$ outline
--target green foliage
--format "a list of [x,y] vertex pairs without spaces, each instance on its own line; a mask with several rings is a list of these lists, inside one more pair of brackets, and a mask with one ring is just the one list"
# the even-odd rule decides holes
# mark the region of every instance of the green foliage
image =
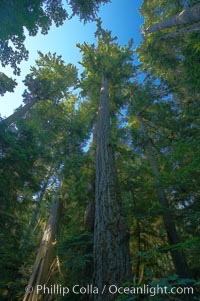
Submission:
[[92,246],[92,234],[88,232],[89,233],[85,232],[78,235],[79,234],[74,234],[70,237],[66,238],[62,243],[62,244],[58,249],[58,255],[60,256],[64,255],[67,259],[66,261],[62,262],[63,267],[64,267],[68,270],[72,270],[76,269],[75,275],[77,276],[77,270],[81,271],[85,267],[88,262],[91,262],[93,255],[92,253],[84,253],[84,251],[88,246]]
[[[30,97],[41,97],[47,101],[40,102],[33,108],[29,111],[25,118],[16,122],[15,126],[5,129],[1,128],[1,164],[0,168],[1,172],[0,190],[1,200],[1,219],[3,231],[1,235],[1,246],[0,250],[2,260],[0,261],[1,269],[5,271],[0,278],[1,287],[3,287],[1,294],[10,300],[14,295],[17,300],[21,300],[23,293],[21,290],[27,283],[41,237],[54,191],[53,184],[61,178],[60,171],[61,166],[67,176],[74,175],[72,171],[81,159],[81,147],[85,142],[89,135],[87,131],[91,126],[90,118],[83,126],[83,121],[86,114],[84,106],[80,105],[77,109],[77,98],[68,92],[68,88],[76,83],[77,75],[77,69],[71,65],[65,65],[61,58],[51,54],[45,55],[40,54],[40,58],[31,73],[33,79],[27,83]],[[45,79],[50,84],[48,89],[43,85],[38,86],[43,90],[37,90],[35,82],[44,83]],[[71,163],[73,159],[69,160],[70,156],[74,156],[74,163]],[[13,283],[13,290],[9,289]],[[16,278],[21,280],[16,282]]]
[[17,84],[14,80],[6,76],[4,73],[0,72],[0,95],[3,96],[7,91],[9,92],[13,92],[15,87]]
[[175,14],[183,9],[185,5],[189,5],[187,3],[192,1],[166,0],[154,0],[150,2],[148,0],[144,0],[140,9],[141,14],[145,16],[145,27],[147,27],[153,23],[156,23],[166,18],[171,15]]
[[[65,64],[61,57],[51,53],[45,54],[39,53],[39,58],[25,79],[27,89],[24,93],[24,102],[29,103],[32,99],[45,100],[38,102],[27,112],[25,116],[6,129],[1,126],[0,160],[0,225],[2,230],[0,236],[0,283],[1,287],[0,296],[6,300],[21,300],[23,293],[21,289],[27,284],[49,212],[56,185],[61,181],[63,186],[59,194],[59,200],[61,204],[60,223],[55,254],[59,260],[60,265],[54,276],[64,285],[92,283],[91,276],[93,253],[93,234],[85,230],[84,216],[87,204],[94,201],[95,197],[93,189],[95,169],[95,143],[90,141],[95,122],[102,76],[107,76],[109,83],[109,92],[112,132],[111,143],[115,150],[116,165],[123,207],[130,229],[130,246],[133,274],[133,285],[168,286],[166,287],[191,285],[191,279],[181,279],[175,275],[170,251],[174,250],[184,252],[195,281],[199,279],[200,217],[199,197],[200,193],[199,120],[199,33],[188,34],[177,39],[166,38],[163,33],[152,34],[144,40],[138,50],[142,70],[148,73],[141,75],[133,65],[132,42],[128,46],[119,46],[116,39],[112,37],[110,31],[102,29],[101,22],[97,20],[96,45],[77,45],[83,56],[82,64],[84,69],[81,80],[77,80],[77,69],[71,64]],[[44,1],[42,8],[40,0],[30,4],[22,1],[18,7],[25,6],[18,12],[20,24],[14,28],[12,18],[6,21],[4,16],[0,22],[7,25],[7,33],[1,31],[2,39],[12,40],[14,34],[19,52],[14,59],[11,49],[7,49],[8,54],[4,53],[6,65],[10,62],[15,69],[20,60],[27,55],[23,46],[24,37],[21,31],[24,25],[33,36],[41,28],[43,33],[47,32],[53,19],[60,26],[66,15],[62,8],[61,1],[55,8],[50,1]],[[159,182],[164,187],[170,206],[169,211],[182,241],[173,245],[169,244],[162,218],[165,209],[160,204],[156,192],[154,175],[146,154],[147,138],[142,130],[138,115],[142,117],[160,171]],[[152,0],[143,2],[141,13],[146,17],[145,26],[149,26],[181,10],[185,5],[192,5],[195,1]],[[100,4],[109,1],[69,1],[72,11],[85,21],[93,19]],[[15,84],[0,73],[1,94],[14,89]],[[73,89],[76,85],[82,89],[81,94],[85,99],[73,94]],[[138,300],[139,296],[121,296],[118,300]],[[80,296],[68,295],[65,300],[79,300]],[[168,296],[156,295],[154,300],[168,300]],[[14,17],[13,10],[18,3],[14,3],[7,11]],[[24,15],[28,8],[32,13],[28,22]],[[142,296],[142,300],[151,300],[150,296]],[[0,5],[5,10],[7,3],[3,1]]]
[[50,1],[46,0],[47,1],[34,1],[34,3],[31,1],[1,1],[0,8],[1,13],[0,32],[0,47],[1,51],[0,60],[3,66],[10,65],[14,70],[14,74],[19,74],[20,70],[17,66],[23,59],[27,60],[28,56],[28,52],[25,48],[24,43],[25,38],[24,29],[25,27],[28,31],[29,35],[35,36],[40,29],[42,34],[47,34],[53,20],[57,26],[62,25],[67,16],[66,10],[63,7],[61,1],[54,1],[54,4]]
[[1,205],[0,218],[1,222],[0,253],[1,254],[0,267],[2,271],[0,279],[0,284],[2,289],[1,294],[11,298],[11,296],[16,296],[20,283],[15,280],[20,278],[19,269],[23,262],[22,255],[20,252],[21,243],[23,232],[26,227],[30,215],[31,199],[31,195],[39,189],[39,180],[35,177],[34,170],[34,163],[40,153],[41,149],[35,142],[34,134],[31,128],[24,123],[18,124],[18,130],[13,129],[5,131],[1,129],[1,141],[0,184]]
[[[151,71],[156,76],[166,83],[173,93],[185,94],[187,96],[192,93],[199,93],[199,79],[200,77],[198,65],[199,51],[199,32],[177,36],[169,35],[174,32],[173,28],[163,32],[158,32],[145,36],[144,40],[137,50],[142,65],[143,71]],[[145,18],[144,28],[145,28],[152,24],[164,19],[183,9],[185,5],[191,5],[196,4],[192,1],[188,1],[186,3],[179,1],[160,1],[151,1],[151,4],[144,0],[141,11]],[[159,10],[157,4],[159,2]]]
[[[53,22],[54,22],[56,26],[61,26],[69,15],[63,6],[63,2],[60,0],[53,1],[48,0],[40,1],[38,0],[33,2],[31,1],[8,1],[2,0],[0,6],[1,15],[0,16],[0,50],[1,48],[0,60],[3,67],[10,65],[14,70],[15,75],[21,73],[18,65],[23,59],[28,60],[28,52],[24,45],[25,38],[24,29],[25,27],[29,35],[34,36],[38,33],[39,29],[42,34],[47,34]],[[91,0],[87,1],[71,0],[69,2],[73,12],[72,16],[77,15],[85,22],[90,21],[95,19],[98,10],[101,3],[106,3],[110,0]]]
[[[20,70],[19,65],[22,60],[27,60],[29,53],[24,44],[26,35],[24,31],[25,28],[30,36],[35,36],[40,30],[42,34],[47,34],[53,22],[57,27],[62,25],[68,16],[68,13],[64,7],[62,0],[46,0],[42,1],[38,0],[34,1],[28,0],[20,0],[20,2],[16,0],[12,1],[2,0],[0,4],[0,61],[3,67],[10,65],[13,70],[15,75],[20,75]],[[86,1],[78,0],[67,1],[72,10],[72,16],[77,15],[85,22],[91,21],[95,19],[100,5],[109,2],[109,0],[90,0]],[[15,86],[15,84],[10,77],[9,80],[5,74],[3,83],[1,75],[0,90],[1,95],[7,91],[12,92]],[[9,81],[9,85],[6,85],[6,81]]]
[[97,21],[97,30],[95,36],[97,39],[97,47],[93,44],[89,46],[86,42],[82,45],[78,44],[78,47],[82,53],[83,60],[82,60],[81,64],[84,68],[84,72],[82,75],[82,80],[80,86],[83,90],[82,94],[90,96],[90,98],[97,101],[99,94],[102,76],[107,76],[109,83],[110,93],[110,97],[111,101],[115,102],[116,107],[119,101],[119,106],[124,102],[123,93],[123,89],[125,88],[126,84],[133,75],[136,68],[132,65],[133,59],[132,42],[131,40],[128,46],[119,46],[116,41],[116,37],[113,38],[111,35],[111,31],[109,31],[102,29],[100,20]]
[[69,0],[68,2],[71,7],[73,12],[72,17],[75,15],[78,15],[81,21],[87,22],[90,21],[94,21],[96,18],[98,10],[101,4],[104,4],[110,2],[110,0],[89,0],[85,1],[77,0]]
[[54,53],[53,55],[50,53],[44,55],[40,52],[38,52],[40,58],[36,62],[36,66],[31,67],[31,73],[27,75],[24,81],[25,84],[28,88],[28,92],[26,89],[23,95],[25,104],[35,97],[40,100],[46,99],[50,99],[56,102],[60,101],[67,98],[70,94],[68,89],[75,86],[77,82],[77,70],[75,66],[71,64],[66,65],[60,56],[58,56]]

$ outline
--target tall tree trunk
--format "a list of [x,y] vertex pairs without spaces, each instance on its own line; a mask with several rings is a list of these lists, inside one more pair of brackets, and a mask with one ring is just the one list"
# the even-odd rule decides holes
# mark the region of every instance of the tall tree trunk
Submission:
[[[91,239],[92,237],[92,243],[87,244],[85,251],[85,254],[92,254],[93,252],[94,232],[94,226],[95,206],[95,164],[93,159],[92,160],[92,161],[89,165],[89,169],[93,170],[92,171],[92,175],[90,177],[90,181],[88,184],[88,202],[86,208],[84,217],[84,221],[85,231],[90,233],[91,237],[89,237],[91,243]],[[91,158],[96,158],[95,157],[96,142],[97,132],[97,125],[96,121],[95,121],[93,129],[93,138],[92,142],[90,146],[90,150],[89,151]],[[91,258],[92,259],[86,263],[84,274],[88,280],[89,284],[91,281],[93,273],[93,259]]]
[[146,29],[145,29],[143,33],[146,34],[147,34],[163,30],[165,29],[174,27],[180,25],[191,24],[200,21],[200,3],[198,3],[192,7],[187,8],[183,10],[183,11],[172,16],[158,23],[152,25]]
[[[89,234],[91,234],[88,237],[89,243],[86,244],[85,253],[86,254],[92,254],[93,252],[93,243],[92,243],[94,240],[94,210],[95,212],[94,203],[95,187],[94,182],[94,181],[90,183],[88,189],[88,203],[86,207],[85,213],[84,220],[85,231]],[[91,260],[88,260],[85,266],[84,273],[85,279],[87,279],[88,283],[92,283],[91,282],[93,271],[93,262],[92,255],[90,259]]]
[[[94,224],[95,206],[94,207],[95,199],[95,172],[92,172],[92,174],[90,177],[90,181],[88,184],[88,201],[85,212],[84,221],[85,226],[85,230],[89,232],[94,233]],[[97,123],[95,122],[93,130],[93,138],[91,146],[89,152],[91,157],[94,158],[95,158],[95,153],[97,137]],[[96,169],[92,160],[92,163],[90,163],[89,168],[92,170]]]
[[[140,253],[141,251],[141,234],[140,223],[138,219],[137,218],[136,224],[136,228],[137,244],[137,251]],[[135,283],[137,284],[141,283],[139,282],[140,280],[140,276],[141,272],[140,274],[141,266],[141,254],[139,254],[137,257],[136,269],[135,278]]]
[[105,284],[108,287],[109,284],[120,284],[131,280],[131,272],[129,248],[129,233],[122,213],[121,198],[117,178],[117,172],[115,167],[114,152],[111,145],[110,124],[110,118],[108,98],[108,82],[106,77],[103,77],[101,87],[99,105],[97,128],[96,157],[96,173],[95,196],[95,212],[94,235],[94,285],[98,287],[100,293],[93,299],[106,301],[116,299],[116,296],[114,297],[106,291],[102,296],[101,292]]
[[48,294],[45,295],[37,293],[37,285],[48,285],[49,281],[51,277],[52,269],[55,262],[55,259],[53,255],[53,251],[55,243],[56,236],[58,224],[58,218],[59,202],[57,197],[55,197],[52,206],[50,215],[47,222],[46,226],[40,246],[37,255],[32,272],[32,274],[29,281],[28,286],[34,289],[32,293],[26,292],[23,301],[30,301],[49,300]]
[[[180,243],[180,241],[176,228],[175,224],[173,220],[173,216],[171,215],[169,203],[164,189],[161,183],[160,182],[160,172],[155,158],[153,152],[152,143],[148,136],[144,123],[141,116],[139,115],[138,117],[140,122],[141,128],[145,138],[146,144],[146,151],[149,162],[153,171],[154,177],[154,181],[158,199],[163,209],[163,217],[165,228],[167,233],[168,241],[170,245],[175,245],[179,243]],[[172,258],[176,271],[177,274],[182,278],[189,278],[191,277],[185,256],[184,256],[183,252],[175,250],[171,250],[171,254]]]
[[199,23],[191,24],[193,25],[186,26],[182,28],[180,28],[172,32],[168,33],[167,33],[161,37],[160,36],[160,40],[171,38],[175,38],[180,35],[184,35],[192,33],[198,31],[200,31],[200,21]]
[[48,184],[48,180],[50,179],[47,179],[45,183],[44,181],[43,187],[42,187],[40,195],[38,199],[33,213],[31,218],[30,223],[26,232],[23,239],[23,248],[26,249],[28,241],[29,241],[30,235],[32,230],[33,230],[37,220],[38,215],[43,199],[44,194],[46,190]]
[[19,107],[16,112],[15,112],[11,115],[5,119],[1,121],[1,124],[5,126],[6,127],[7,127],[14,123],[20,118],[24,116],[30,109],[34,104],[38,102],[38,98],[35,98],[33,99],[25,105],[23,107]]
[[[28,243],[31,233],[35,226],[42,202],[48,186],[51,178],[55,183],[55,179],[54,180],[53,177],[55,178],[55,172],[56,174],[57,169],[54,165],[56,164],[52,164],[48,173],[46,177],[43,182],[43,186],[41,188],[39,197],[37,200],[37,202],[33,213],[27,230],[25,234],[24,233],[22,248],[23,246],[24,252],[26,249],[27,246],[28,248]],[[25,254],[24,254],[25,256],[27,255]]]

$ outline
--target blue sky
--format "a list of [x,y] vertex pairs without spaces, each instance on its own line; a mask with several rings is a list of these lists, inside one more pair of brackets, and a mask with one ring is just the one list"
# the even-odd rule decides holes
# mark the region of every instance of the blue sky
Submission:
[[[70,20],[66,20],[63,26],[57,28],[53,25],[47,35],[43,35],[39,34],[34,37],[27,36],[25,44],[29,52],[29,57],[28,61],[23,62],[20,64],[21,72],[21,76],[17,77],[13,75],[12,71],[9,67],[5,68],[0,67],[0,71],[5,72],[9,77],[16,78],[18,85],[15,89],[14,93],[6,93],[5,96],[1,97],[0,104],[0,111],[1,117],[6,117],[13,113],[14,110],[22,104],[22,95],[24,88],[22,81],[29,72],[30,70],[30,66],[33,66],[35,61],[38,57],[37,51],[40,51],[44,53],[50,52],[52,53],[56,52],[57,54],[62,56],[63,60],[67,63],[74,63],[79,69],[78,61],[81,61],[81,55],[78,48],[76,46],[77,43],[84,43],[82,42],[94,43],[94,33],[96,30],[95,23],[89,23],[85,25],[79,21],[77,17],[74,17]],[[142,5],[142,0],[113,0],[111,3],[101,6],[98,16],[101,17],[103,28],[112,31],[113,36],[117,36],[119,44],[127,44],[130,39],[134,38],[134,48],[141,42],[141,38],[140,29],[143,21],[139,14],[138,9]]]

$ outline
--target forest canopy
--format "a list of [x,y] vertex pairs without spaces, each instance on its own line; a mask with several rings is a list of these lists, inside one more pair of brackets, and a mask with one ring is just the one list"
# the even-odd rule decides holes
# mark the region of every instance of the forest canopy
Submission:
[[[29,35],[36,36],[39,31],[47,35],[53,22],[62,27],[65,20],[77,16],[83,24],[94,21],[96,29],[92,44],[86,41],[76,44],[81,56],[80,68],[70,62],[66,62],[60,54],[51,51],[44,53],[38,49],[38,58],[24,79],[23,104],[10,116],[0,119],[0,248],[0,300],[11,301],[67,300],[118,301],[181,300],[186,301],[199,300],[200,262],[200,202],[200,122],[199,113],[200,79],[199,56],[200,52],[199,1],[143,0],[139,11],[143,19],[141,44],[134,45],[134,37],[124,46],[109,28],[104,28],[102,20],[97,17],[102,4],[108,5],[109,0],[67,1],[69,12],[63,1],[0,1],[0,60],[3,67],[11,66],[15,74],[20,74],[20,63],[28,58],[28,51],[25,47],[25,28]],[[10,92],[15,93],[16,81],[0,71],[0,95]]]

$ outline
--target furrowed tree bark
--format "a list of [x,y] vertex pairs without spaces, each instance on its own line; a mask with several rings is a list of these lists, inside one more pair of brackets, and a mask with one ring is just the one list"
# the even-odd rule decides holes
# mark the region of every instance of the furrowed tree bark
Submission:
[[200,21],[200,3],[198,3],[192,7],[187,8],[183,10],[183,11],[168,18],[158,23],[152,25],[143,31],[143,33],[144,35],[155,32],[170,28],[181,25],[190,24]]
[[[180,239],[174,222],[173,217],[170,212],[170,206],[164,189],[160,181],[160,173],[155,157],[154,158],[152,143],[146,131],[145,125],[141,116],[142,115],[138,115],[138,117],[145,140],[146,144],[146,153],[154,175],[154,181],[158,199],[163,209],[163,218],[169,244],[174,245],[180,243]],[[191,276],[187,263],[184,253],[180,251],[176,250],[171,250],[171,254],[172,258],[175,268],[177,274],[182,278],[191,278]],[[188,296],[188,300],[190,300],[189,298]]]
[[101,293],[104,285],[114,284],[118,285],[131,280],[131,272],[129,246],[129,232],[122,214],[121,198],[117,178],[117,172],[115,167],[114,152],[111,144],[110,125],[110,118],[108,96],[108,81],[106,77],[103,76],[101,86],[97,126],[96,157],[96,172],[95,195],[95,212],[94,235],[94,285],[98,287],[99,291],[99,294],[94,296],[94,300],[105,301],[116,299],[116,296],[109,294],[107,289],[103,295]]
[[84,269],[84,273],[85,281],[88,281],[86,282],[91,283],[91,281],[93,273],[93,261],[92,257],[93,251],[94,231],[94,212],[95,210],[94,205],[95,187],[94,182],[90,184],[88,188],[88,195],[89,197],[87,206],[85,211],[84,220],[85,231],[89,234],[90,232],[90,236],[88,236],[89,242],[89,244],[87,244],[85,250],[85,254],[91,254],[91,258],[87,262]]
[[57,197],[55,197],[52,206],[50,215],[47,222],[46,226],[40,246],[37,255],[33,268],[31,276],[28,285],[29,287],[33,287],[33,292],[31,293],[26,292],[23,301],[29,301],[50,300],[50,295],[46,293],[47,294],[42,294],[37,293],[37,285],[44,285],[48,286],[49,280],[51,278],[51,274],[54,267],[52,266],[56,263],[55,259],[53,255],[54,246],[56,241],[56,236],[58,225],[58,221],[59,201]]

